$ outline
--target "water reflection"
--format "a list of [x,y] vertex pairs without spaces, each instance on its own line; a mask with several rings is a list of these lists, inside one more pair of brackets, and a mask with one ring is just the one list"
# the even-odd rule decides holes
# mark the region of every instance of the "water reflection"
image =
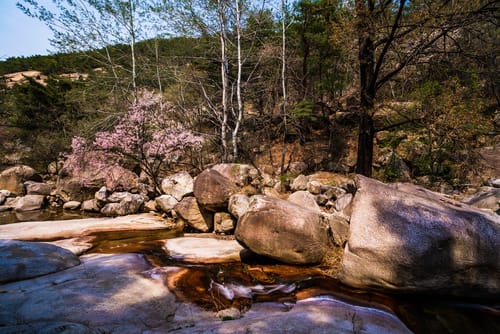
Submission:
[[9,211],[0,212],[0,224],[9,224],[21,222],[32,221],[64,220],[75,219],[98,217],[103,216],[99,213],[95,213],[85,212],[77,210],[64,210],[61,208],[49,208],[51,209],[38,210],[21,212]]
[[93,248],[93,251],[106,252],[136,252],[144,254],[154,268],[150,273],[162,276],[165,283],[172,290],[179,300],[194,303],[206,309],[216,311],[232,307],[244,312],[251,308],[253,304],[271,301],[293,306],[298,300],[320,297],[332,298],[353,305],[372,309],[374,312],[385,311],[397,315],[413,333],[472,333],[500,333],[500,305],[453,299],[431,296],[408,296],[392,295],[355,289],[343,285],[339,281],[324,274],[324,270],[320,266],[308,267],[284,265],[271,260],[264,261],[259,258],[248,257],[241,263],[195,265],[179,262],[169,256],[162,249],[163,241],[150,240],[111,247],[105,242]]

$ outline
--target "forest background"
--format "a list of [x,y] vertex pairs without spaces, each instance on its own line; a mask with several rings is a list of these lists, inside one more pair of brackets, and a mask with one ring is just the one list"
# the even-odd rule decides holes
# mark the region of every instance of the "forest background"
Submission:
[[[499,100],[499,1],[471,0],[409,1],[367,0],[363,1],[307,0],[288,1],[226,0],[58,0],[49,9],[33,0],[18,2],[19,9],[47,24],[54,34],[51,44],[59,51],[49,56],[16,57],[0,62],[0,157],[0,168],[22,163],[44,172],[50,163],[63,159],[75,149],[75,137],[93,143],[103,134],[114,135],[142,104],[151,117],[141,124],[136,154],[123,156],[119,163],[139,172],[159,156],[143,149],[146,142],[150,147],[160,130],[185,131],[204,139],[202,147],[181,158],[168,150],[161,157],[163,162],[153,177],[166,173],[180,165],[196,170],[219,161],[249,162],[259,167],[270,166],[285,179],[290,176],[292,162],[305,162],[307,171],[326,170],[344,173],[356,172],[390,181],[416,179],[447,182],[455,187],[465,186],[482,175],[476,163],[479,148],[498,145],[500,123]],[[39,70],[14,83],[11,73]],[[120,150],[118,144],[97,149]]]

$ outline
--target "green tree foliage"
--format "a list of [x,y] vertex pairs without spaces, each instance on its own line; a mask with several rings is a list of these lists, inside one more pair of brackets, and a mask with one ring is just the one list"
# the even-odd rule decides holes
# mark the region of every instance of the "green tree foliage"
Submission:
[[[397,138],[388,146],[410,167],[414,176],[429,175],[450,178],[466,176],[468,168],[463,162],[472,160],[472,151],[496,131],[491,122],[499,105],[498,34],[498,1],[489,0],[457,1],[308,0],[286,1],[290,6],[282,12],[282,1],[190,0],[108,0],[54,1],[56,10],[50,12],[34,0],[22,0],[24,11],[52,26],[55,33],[53,44],[61,51],[72,51],[44,56],[10,58],[0,63],[0,74],[35,69],[50,77],[45,86],[31,80],[20,86],[9,87],[4,77],[0,85],[0,105],[3,152],[8,153],[23,145],[28,149],[52,147],[54,152],[42,152],[40,161],[57,158],[57,151],[66,151],[72,134],[92,139],[96,132],[111,131],[121,120],[139,87],[159,92],[165,105],[171,105],[169,120],[206,134],[219,156],[207,154],[212,162],[228,157],[232,146],[239,147],[241,159],[254,160],[253,153],[282,141],[304,143],[322,136],[331,143],[353,131],[352,124],[358,123],[356,172],[370,175],[376,150],[375,134],[381,130],[388,132],[388,138]],[[412,105],[386,115],[383,105]],[[62,73],[85,73],[81,80],[67,80]],[[281,22],[285,24],[285,54]],[[350,170],[354,164],[350,162],[343,170]],[[330,156],[338,154],[332,145]],[[220,148],[224,143],[228,145],[224,153]],[[241,135],[232,133],[235,128]]]
[[[68,94],[78,83],[74,83],[68,80],[49,78],[46,83],[42,84],[31,78],[26,78],[26,83],[15,86],[5,91],[4,99],[1,106],[5,115],[2,124],[9,136],[9,141],[3,142],[2,150],[7,154],[15,150],[19,150],[21,162],[31,165],[43,171],[51,161],[57,161],[60,153],[64,151],[69,144],[71,136],[77,124],[83,117],[77,105],[67,100]],[[8,145],[12,143],[22,143],[22,145]]]

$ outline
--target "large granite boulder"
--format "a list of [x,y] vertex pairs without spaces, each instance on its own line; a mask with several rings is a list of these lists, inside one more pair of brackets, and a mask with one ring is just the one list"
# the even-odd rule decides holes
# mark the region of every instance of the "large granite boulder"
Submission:
[[133,214],[138,213],[144,203],[144,199],[141,195],[137,194],[133,194],[125,192],[119,192],[120,196],[116,195],[114,199],[112,196],[119,193],[115,193],[107,198],[109,202],[111,198],[114,200],[108,203],[101,209],[101,213],[107,216],[121,216]]
[[0,283],[22,280],[55,272],[80,264],[78,257],[68,250],[53,245],[42,243],[2,239],[0,242]]
[[377,181],[361,176],[357,176],[357,185],[358,189],[353,202],[353,211],[350,223],[350,232],[343,259],[341,272],[339,277],[343,283],[357,288],[386,290],[408,293],[422,293],[473,297],[498,298],[500,293],[500,219],[498,215],[488,213],[449,199],[443,196],[411,186],[399,187],[389,186]]
[[328,235],[329,227],[328,223],[320,212],[295,204],[289,201],[261,195],[252,196],[248,211],[239,219],[235,232],[236,239],[245,247],[256,253],[290,264],[304,264],[319,263],[323,257],[330,244]]
[[208,210],[214,212],[227,210],[227,208],[230,196],[236,193],[238,189],[236,185],[229,179],[214,169],[207,169],[198,175],[194,183],[194,194],[199,204]]
[[182,198],[193,193],[194,180],[189,173],[184,171],[169,176],[163,179],[161,183],[161,188],[164,194],[170,195],[174,197],[178,201],[182,200]]
[[288,200],[289,201],[301,206],[308,208],[312,210],[320,212],[322,210],[321,209],[317,203],[316,198],[314,195],[307,191],[297,191],[289,195]]
[[211,230],[213,226],[213,215],[202,208],[198,205],[196,198],[192,197],[185,197],[173,208],[187,224],[187,225],[196,230],[203,232],[207,232]]
[[245,186],[253,183],[259,177],[259,173],[257,169],[252,166],[247,164],[227,163],[213,165],[215,166],[210,168],[218,172],[230,180],[230,182],[239,186]]
[[56,192],[65,201],[73,200],[82,201],[93,198],[96,192],[100,190],[105,185],[109,191],[120,191],[135,192],[138,187],[138,176],[134,173],[120,166],[113,166],[112,168],[106,169],[85,171],[78,175],[67,175],[64,168],[61,173],[57,183]]
[[50,195],[52,191],[52,186],[46,183],[40,182],[27,181],[24,185],[26,190],[27,195]]
[[16,198],[16,200],[14,206],[14,210],[18,212],[30,211],[42,209],[44,206],[46,202],[45,200],[45,196],[41,195],[27,195],[25,196]]
[[17,195],[22,195],[24,187],[24,182],[31,180],[41,182],[42,180],[41,176],[37,174],[35,170],[28,166],[15,166],[5,170],[0,173],[0,189],[8,190],[13,193]]

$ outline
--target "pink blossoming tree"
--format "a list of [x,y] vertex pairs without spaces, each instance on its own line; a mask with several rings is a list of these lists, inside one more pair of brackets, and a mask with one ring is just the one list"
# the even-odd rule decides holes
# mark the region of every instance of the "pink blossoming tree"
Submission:
[[[159,96],[145,90],[136,102],[132,104],[127,112],[111,131],[96,132],[95,140],[91,143],[80,137],[74,137],[72,141],[72,152],[67,155],[66,164],[73,175],[83,174],[83,170],[112,170],[114,166],[121,166],[133,164],[139,165],[141,169],[152,181],[157,191],[160,190],[159,174],[164,166],[178,162],[189,151],[202,149],[203,138],[194,134],[188,130],[166,118],[165,112],[159,109]],[[85,185],[93,180],[82,179],[81,183]],[[113,180],[106,180],[107,185],[113,185]],[[111,174],[105,177],[111,178]]]

